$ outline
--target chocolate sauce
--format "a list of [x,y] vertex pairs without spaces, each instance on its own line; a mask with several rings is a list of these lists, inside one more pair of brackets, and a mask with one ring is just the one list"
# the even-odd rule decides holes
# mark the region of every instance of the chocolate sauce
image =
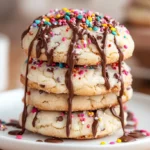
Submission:
[[146,135],[139,130],[134,130],[134,131],[127,133],[125,133],[122,137],[118,138],[122,140],[122,142],[129,142],[137,140],[135,139],[146,137]]
[[44,142],[41,140],[36,140],[36,142]]
[[19,129],[21,129],[21,126],[20,126],[18,121],[11,121],[11,122],[4,124],[7,126],[15,127]]
[[72,122],[72,116],[71,118],[72,109],[72,100],[74,95],[74,91],[71,77],[72,76],[72,72],[74,68],[75,63],[73,50],[75,42],[76,42],[77,38],[76,30],[73,25],[69,23],[70,28],[72,28],[73,32],[73,37],[72,37],[68,52],[67,57],[67,64],[69,67],[65,75],[65,80],[66,86],[68,90],[69,93],[67,94],[69,95],[68,100],[68,108],[67,117],[66,132],[67,137],[69,137],[70,133],[70,126]]
[[52,138],[45,139],[44,143],[45,142],[50,143],[62,143],[64,141],[62,139],[51,137]]
[[122,52],[118,46],[117,43],[116,36],[114,36],[114,42],[118,50],[119,56],[118,67],[120,78],[121,88],[120,86],[119,96],[117,96],[118,101],[120,108],[120,112],[119,117],[116,117],[120,119],[122,126],[122,128],[125,136],[124,118],[124,112],[123,108],[122,97],[124,93],[124,83],[122,74],[121,65],[122,67],[122,62],[124,58],[124,56]]
[[97,132],[98,123],[98,119],[96,119],[97,115],[97,111],[95,111],[94,114],[94,119],[93,117],[94,120],[92,126],[92,131],[94,138],[96,136]]
[[36,122],[38,113],[39,113],[38,109],[37,111],[34,118],[32,122],[33,127],[35,127]]
[[20,130],[11,130],[13,131],[9,131],[8,134],[11,135],[21,135],[22,133],[22,131]]
[[36,35],[32,41],[29,47],[28,57],[27,61],[28,59],[26,69],[25,80],[25,84],[24,99],[24,107],[22,117],[22,135],[25,131],[25,126],[27,115],[27,109],[26,100],[26,96],[28,84],[28,78],[27,78],[29,66],[29,61],[31,54],[34,42],[37,38],[40,32],[41,27],[39,27],[39,29]]

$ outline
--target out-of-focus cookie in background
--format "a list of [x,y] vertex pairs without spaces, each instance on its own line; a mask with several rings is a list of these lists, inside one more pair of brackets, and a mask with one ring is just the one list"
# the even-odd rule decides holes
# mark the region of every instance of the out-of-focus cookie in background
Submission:
[[128,62],[131,64],[132,68],[132,72],[135,80],[134,81],[134,89],[138,89],[142,92],[146,92],[150,93],[150,63],[149,59],[150,53],[150,0],[131,0],[126,7],[125,12],[126,15],[125,16],[124,23],[128,28],[135,42],[135,50],[133,59],[132,59]]
[[[101,12],[104,14],[112,15],[111,16],[119,21],[128,25],[136,44],[135,57],[128,62],[132,65],[133,74],[136,80],[133,85],[136,90],[145,92],[150,93],[149,87],[145,83],[145,81],[150,83],[148,73],[150,77],[149,68],[150,64],[147,63],[149,59],[144,56],[149,56],[148,48],[150,48],[150,43],[148,40],[148,32],[150,29],[149,25],[145,25],[146,19],[140,20],[144,23],[138,23],[139,18],[137,17],[137,21],[131,21],[132,15],[134,15],[135,9],[139,9],[142,13],[144,17],[137,15],[143,18],[148,16],[144,14],[144,10],[146,10],[145,14],[149,14],[148,7],[150,8],[150,0],[138,0],[134,1],[128,0],[112,0],[114,1],[106,0],[47,0],[36,0],[38,1],[32,0],[0,0],[0,33],[3,33],[10,43],[9,49],[4,48],[0,49],[0,55],[5,55],[6,63],[2,63],[0,60],[0,68],[5,65],[0,71],[1,72],[5,70],[8,75],[4,78],[3,82],[8,81],[8,85],[2,86],[5,88],[0,89],[0,91],[5,90],[21,87],[19,80],[20,70],[20,66],[25,58],[22,52],[21,47],[20,40],[21,34],[25,28],[27,28],[28,24],[34,19],[41,14],[45,14],[50,9],[67,7],[70,8],[85,8]],[[0,82],[2,82],[2,78],[0,78]],[[8,41],[7,46],[8,48],[9,43]],[[138,68],[140,70],[138,73]],[[6,53],[4,52],[9,51]]]

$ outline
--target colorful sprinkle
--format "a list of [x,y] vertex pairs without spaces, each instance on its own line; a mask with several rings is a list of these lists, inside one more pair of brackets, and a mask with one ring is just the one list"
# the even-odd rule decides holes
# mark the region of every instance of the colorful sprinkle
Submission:
[[118,34],[114,31],[112,31],[113,36],[114,35],[116,35]]
[[121,139],[116,139],[118,140],[115,142],[120,143],[123,141]]
[[78,15],[77,18],[81,20],[83,17],[83,15]]
[[40,24],[42,22],[39,20],[35,20],[35,22],[36,24]]
[[108,143],[112,145],[116,143],[114,142],[110,142],[111,143]]
[[65,19],[69,21],[70,19],[71,18],[67,15],[65,15]]
[[124,48],[127,49],[128,48],[127,45],[124,45]]
[[104,141],[100,142],[100,145],[106,145],[106,143],[107,142]]
[[16,135],[16,139],[22,139],[22,135]]
[[94,31],[98,31],[99,28],[95,26],[93,28]]

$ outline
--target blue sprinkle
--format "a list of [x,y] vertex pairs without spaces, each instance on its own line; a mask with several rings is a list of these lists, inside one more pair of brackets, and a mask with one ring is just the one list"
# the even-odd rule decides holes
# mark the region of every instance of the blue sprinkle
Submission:
[[88,27],[92,27],[92,23],[90,22],[88,26]]
[[87,18],[86,22],[87,26],[89,26],[90,22]]
[[112,31],[113,36],[114,35],[116,35],[118,34],[114,31]]
[[59,67],[61,68],[65,68],[64,67],[63,63],[59,63]]
[[67,15],[65,15],[65,18],[66,20],[70,20],[70,17]]
[[94,31],[97,31],[99,28],[95,26],[93,28]]
[[97,21],[100,22],[101,18],[99,17],[97,17]]
[[81,20],[83,17],[83,15],[78,15],[77,18]]
[[44,24],[46,25],[50,25],[51,27],[51,23],[47,21],[45,21]]
[[35,20],[35,22],[36,24],[40,24],[42,22],[39,20]]

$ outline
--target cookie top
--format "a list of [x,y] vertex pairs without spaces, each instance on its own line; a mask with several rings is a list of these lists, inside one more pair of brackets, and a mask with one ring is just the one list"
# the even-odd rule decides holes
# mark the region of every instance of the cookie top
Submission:
[[109,16],[104,16],[96,12],[89,11],[85,10],[62,8],[64,9],[58,10],[51,10],[48,14],[41,16],[33,21],[29,28],[23,32],[22,37],[22,46],[26,53],[28,53],[33,58],[37,58],[40,60],[48,61],[49,63],[56,62],[66,63],[70,56],[73,55],[74,63],[78,65],[97,65],[103,61],[107,64],[113,63],[119,61],[119,50],[123,53],[125,59],[131,57],[134,49],[134,43],[130,34],[128,30],[122,25],[121,25]]
[[[108,65],[106,69],[107,73],[107,77],[110,87],[108,90],[105,86],[105,80],[103,76],[102,75],[102,67],[101,65],[95,66],[75,66],[72,73],[71,74],[71,78],[74,90],[74,94],[77,95],[88,95],[88,96],[104,94],[110,92],[115,91],[119,91],[120,89],[120,82],[121,78],[118,72],[119,66],[118,68],[118,63],[113,63],[115,64]],[[66,77],[66,73],[68,69],[67,65],[61,63],[57,64],[58,63],[53,63],[53,66],[50,66],[45,62],[34,59],[33,61],[33,59],[29,61],[29,69],[27,77],[28,79],[28,86],[35,89],[42,90],[49,93],[54,93],[58,94],[67,93],[68,95],[68,90],[66,84],[65,85]],[[132,77],[130,71],[130,69],[123,61],[121,65],[122,78],[124,81],[124,86],[127,87],[132,84]],[[26,62],[23,66],[22,71],[21,80],[23,84],[24,84],[26,68]]]

